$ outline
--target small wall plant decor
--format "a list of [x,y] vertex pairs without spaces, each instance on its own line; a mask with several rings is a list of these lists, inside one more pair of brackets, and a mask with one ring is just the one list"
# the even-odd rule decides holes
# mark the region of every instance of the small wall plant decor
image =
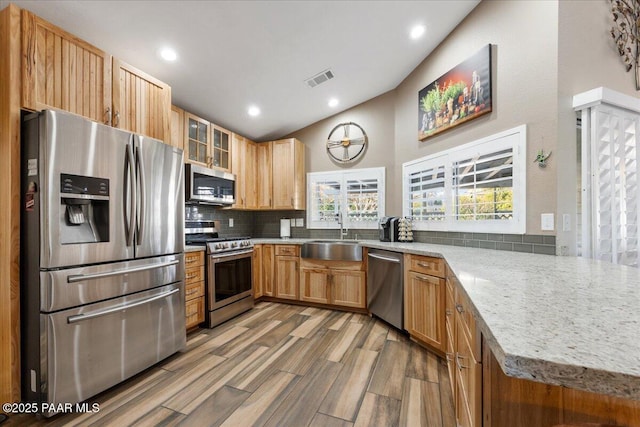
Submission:
[[609,0],[611,4],[611,12],[614,25],[611,29],[610,34],[613,39],[618,52],[623,61],[628,73],[635,65],[635,72],[636,90],[640,90],[640,83],[639,52],[640,47],[639,36],[640,6],[640,1],[636,0]]

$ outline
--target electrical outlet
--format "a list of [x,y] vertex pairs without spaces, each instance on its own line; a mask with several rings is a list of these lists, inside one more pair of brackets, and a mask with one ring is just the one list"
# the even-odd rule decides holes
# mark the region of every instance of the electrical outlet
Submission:
[[298,227],[304,227],[304,218],[296,218],[295,223],[296,223],[295,226]]
[[563,214],[563,231],[571,231],[571,218],[570,214]]
[[541,214],[541,230],[544,231],[553,231],[554,229],[554,214],[552,213],[543,213],[545,214]]
[[232,228],[234,227],[234,220],[233,218],[229,218],[229,227]]

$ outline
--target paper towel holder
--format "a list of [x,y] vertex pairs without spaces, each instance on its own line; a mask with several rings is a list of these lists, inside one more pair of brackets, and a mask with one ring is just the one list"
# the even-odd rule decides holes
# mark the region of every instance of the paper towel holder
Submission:
[[290,239],[291,235],[291,220],[288,218],[284,218],[280,220],[280,238],[284,240]]

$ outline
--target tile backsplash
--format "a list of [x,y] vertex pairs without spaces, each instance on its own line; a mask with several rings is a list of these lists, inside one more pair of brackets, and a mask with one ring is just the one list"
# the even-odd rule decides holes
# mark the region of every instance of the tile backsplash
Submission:
[[[336,229],[306,229],[306,211],[242,211],[223,209],[205,205],[200,205],[196,207],[203,219],[220,221],[219,235],[229,237],[250,236],[256,238],[280,238],[280,220],[284,218],[297,219],[303,219],[305,227],[291,227],[291,238],[340,239],[340,232]],[[541,235],[527,235],[480,233],[421,231],[413,231],[415,242],[483,248],[501,250],[553,255],[557,254],[555,236]],[[378,240],[378,230],[366,229],[349,229],[346,239]],[[233,222],[233,227],[229,227],[231,218]],[[192,208],[187,206],[187,213]]]

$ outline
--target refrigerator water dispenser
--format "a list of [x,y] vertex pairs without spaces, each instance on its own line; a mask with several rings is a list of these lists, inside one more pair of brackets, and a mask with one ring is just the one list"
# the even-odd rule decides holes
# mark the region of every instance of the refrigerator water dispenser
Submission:
[[60,234],[61,244],[68,244],[91,243],[108,241],[109,235],[109,180],[99,178],[66,174],[61,174],[61,197],[60,201],[64,208],[60,210]]

